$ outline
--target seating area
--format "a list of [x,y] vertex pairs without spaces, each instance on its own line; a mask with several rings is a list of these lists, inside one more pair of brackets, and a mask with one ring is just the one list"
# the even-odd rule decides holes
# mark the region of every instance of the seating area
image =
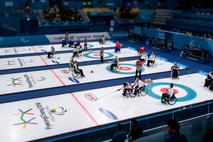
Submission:
[[207,14],[197,14],[190,12],[187,13],[183,11],[184,12],[180,12],[174,13],[173,14],[172,18],[167,20],[167,25],[171,26],[169,27],[174,27],[184,29],[186,29],[199,32],[213,32],[213,24],[212,19],[213,21],[213,15],[209,13]]
[[117,20],[117,21],[124,22],[128,22],[133,21],[135,22],[138,16],[139,9],[129,8],[118,8],[118,9],[114,11],[114,14]]
[[[196,36],[199,36],[207,38],[212,38],[213,28],[213,21],[212,23],[213,18],[212,11],[204,9],[204,10],[200,9],[186,10],[178,10],[158,9],[152,10],[154,9],[149,9],[137,7],[138,8],[130,7],[123,7],[119,6],[118,7],[119,3],[115,3],[118,5],[113,5],[113,1],[111,2],[107,2],[103,1],[101,4],[98,0],[93,3],[93,7],[76,7],[76,5],[72,5],[73,1],[64,1],[63,7],[53,6],[48,5],[48,1],[34,1],[30,2],[24,8],[24,2],[22,9],[19,5],[19,13],[24,10],[28,6],[32,12],[36,12],[38,16],[39,24],[41,27],[56,26],[70,26],[81,25],[83,26],[88,25],[93,21],[89,18],[89,14],[94,13],[99,13],[106,14],[111,13],[114,17],[118,25],[126,24],[143,23],[150,25],[150,24],[161,29],[165,29],[173,31],[183,32],[188,31],[186,32],[196,33]],[[99,7],[95,7],[95,5],[99,5]]]
[[71,8],[60,9],[57,7],[53,7],[55,8],[47,8],[43,10],[40,16],[41,21],[45,24],[45,23],[54,24],[62,24],[62,26],[64,22],[68,22],[72,23],[85,21],[84,20],[82,16],[78,10]]

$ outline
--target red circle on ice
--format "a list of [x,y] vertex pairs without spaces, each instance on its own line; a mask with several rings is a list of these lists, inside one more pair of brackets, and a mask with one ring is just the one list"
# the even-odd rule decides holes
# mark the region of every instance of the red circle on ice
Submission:
[[122,67],[121,65],[120,70],[128,71],[132,69],[131,67],[123,66]]
[[100,54],[98,53],[94,53],[93,56],[100,56]]
[[[159,90],[163,93],[167,93],[167,89],[170,89],[168,88],[162,88]],[[174,94],[177,94],[178,92],[178,90],[174,89]]]

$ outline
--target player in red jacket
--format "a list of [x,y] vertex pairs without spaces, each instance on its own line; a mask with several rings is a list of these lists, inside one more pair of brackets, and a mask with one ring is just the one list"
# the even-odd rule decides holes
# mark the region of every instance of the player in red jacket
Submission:
[[117,40],[115,47],[115,53],[120,52],[121,45]]
[[135,80],[137,78],[141,79],[141,74],[143,62],[145,62],[145,59],[141,58],[140,59],[136,61],[136,67]]

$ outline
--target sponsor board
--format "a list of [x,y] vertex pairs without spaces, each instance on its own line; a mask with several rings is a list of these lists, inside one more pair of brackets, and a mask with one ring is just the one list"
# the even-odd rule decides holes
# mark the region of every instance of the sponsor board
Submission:
[[[69,37],[73,37],[74,40],[78,40],[78,39],[82,41],[86,38],[89,40],[98,40],[102,37],[104,36],[108,39],[110,39],[110,37],[108,33],[109,32],[98,32],[96,33],[83,33],[69,34]],[[52,43],[61,43],[61,41],[65,38],[65,34],[59,34],[55,35],[45,35],[51,44]]]

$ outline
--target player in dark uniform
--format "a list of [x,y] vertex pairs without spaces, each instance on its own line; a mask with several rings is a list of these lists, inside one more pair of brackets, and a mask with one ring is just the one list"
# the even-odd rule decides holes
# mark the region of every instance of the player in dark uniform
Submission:
[[178,65],[176,64],[174,64],[171,68],[171,78],[174,79],[178,79],[179,77],[179,71],[180,69]]
[[213,91],[213,70],[211,70],[208,74],[206,79],[205,80],[205,84],[204,85],[205,87],[209,87],[209,89]]
[[85,76],[83,72],[83,70],[78,67],[78,62],[76,61],[74,61],[74,72],[76,73],[80,73],[81,77],[85,77]]

